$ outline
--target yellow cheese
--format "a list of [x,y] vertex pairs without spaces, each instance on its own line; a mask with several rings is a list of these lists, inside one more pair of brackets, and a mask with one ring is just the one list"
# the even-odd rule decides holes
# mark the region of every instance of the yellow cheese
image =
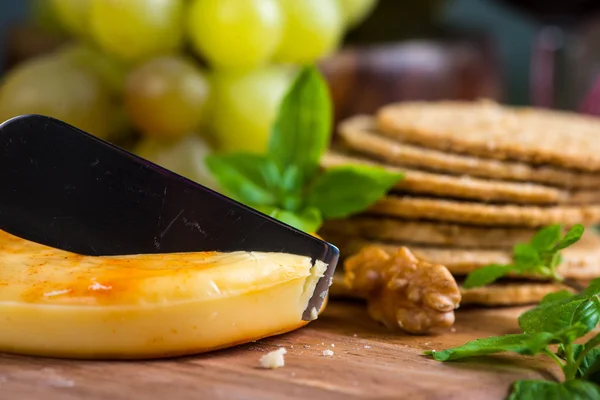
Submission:
[[29,242],[0,231],[0,351],[34,355],[77,358],[150,358],[197,353],[230,346],[289,331],[304,326],[302,315],[319,279],[325,271],[326,265],[318,261],[313,268],[310,258],[291,254],[251,252],[218,253],[214,252],[100,257],[82,256]]

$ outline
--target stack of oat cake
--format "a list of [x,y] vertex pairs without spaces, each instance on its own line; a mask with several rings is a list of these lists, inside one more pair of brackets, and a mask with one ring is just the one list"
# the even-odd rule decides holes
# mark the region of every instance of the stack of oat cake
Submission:
[[[513,245],[527,241],[542,227],[556,223],[568,226],[580,223],[588,227],[582,241],[563,251],[564,260],[559,270],[564,277],[572,280],[587,281],[600,276],[600,240],[591,226],[600,222],[600,119],[578,115],[527,108],[509,108],[490,102],[445,102],[404,102],[383,107],[375,116],[355,116],[339,124],[339,141],[322,160],[324,168],[351,163],[362,163],[381,166],[404,173],[404,179],[385,197],[364,213],[343,220],[327,221],[321,232],[323,237],[339,246],[343,259],[369,244],[379,244],[392,251],[405,244],[418,257],[432,263],[445,265],[459,282],[470,272],[485,265],[510,263]],[[538,301],[547,293],[563,288],[558,284],[513,276],[483,288],[463,289],[463,302],[491,305],[523,304]],[[332,295],[349,295],[338,275],[332,287]]]

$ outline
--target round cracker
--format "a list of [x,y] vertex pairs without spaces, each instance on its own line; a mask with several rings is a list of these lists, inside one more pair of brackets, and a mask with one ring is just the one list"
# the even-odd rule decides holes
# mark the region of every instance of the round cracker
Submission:
[[532,166],[524,163],[503,161],[449,153],[404,143],[398,140],[386,137],[376,130],[374,117],[359,114],[340,123],[338,129],[339,136],[345,145],[352,150],[369,156],[383,162],[402,167],[411,167],[457,175],[467,175],[475,177],[524,182],[533,182],[568,188],[597,188],[600,184],[600,174],[577,172],[546,166]]
[[505,282],[498,283],[483,287],[468,289],[461,287],[461,305],[471,304],[491,306],[514,306],[538,303],[548,294],[562,290],[570,290],[567,286],[556,283],[545,283],[523,282],[516,283]]
[[506,107],[490,101],[469,102],[453,101],[439,101],[437,102],[407,102],[388,105],[379,110],[377,117],[377,128],[386,135],[431,148],[502,160],[517,160],[537,165],[546,164],[584,171],[600,172],[600,118],[572,113],[530,108]]
[[[385,250],[391,253],[397,252],[402,245],[407,246],[416,257],[432,264],[438,264],[446,266],[451,273],[456,276],[464,276],[477,269],[490,264],[510,264],[512,260],[512,250],[490,250],[459,248],[444,248],[414,245],[407,243],[395,243],[370,240],[354,236],[329,234],[322,237],[339,248],[343,259],[359,251],[366,246],[375,245],[381,246]],[[600,238],[595,234],[588,232],[578,243],[562,251],[563,260],[558,269],[558,273],[565,278],[580,280],[587,280],[600,277]],[[537,279],[537,277],[524,276],[518,276],[524,278]]]
[[368,209],[368,213],[384,216],[399,217],[414,219],[421,219],[487,226],[513,226],[534,228],[557,223],[569,225],[581,224],[586,225],[592,225],[600,222],[600,204],[578,206],[566,205],[544,207],[528,205],[509,205],[487,204],[428,198],[401,196],[388,196],[379,200]]
[[411,193],[482,201],[487,202],[500,202],[530,204],[570,204],[574,201],[578,204],[588,204],[585,202],[600,200],[600,192],[577,192],[573,197],[569,191],[536,184],[487,180],[465,176],[459,176],[445,175],[392,166],[382,165],[364,158],[354,156],[337,151],[330,151],[321,158],[321,166],[327,169],[345,165],[364,165],[381,167],[391,172],[404,174],[404,178],[396,184],[394,190]]
[[[471,304],[475,305],[496,306],[513,306],[537,303],[543,299],[546,295],[563,289],[570,290],[567,286],[556,283],[518,282],[501,282],[478,288],[466,289],[460,286],[461,296],[461,305],[466,305]],[[343,272],[336,272],[329,290],[330,296],[335,299],[363,299],[363,297],[354,292],[345,284],[344,279]]]
[[533,229],[511,228],[494,228],[422,221],[417,221],[388,218],[378,218],[366,216],[356,216],[348,219],[328,220],[321,229],[322,235],[344,235],[360,237],[375,240],[438,246],[449,246],[467,248],[498,248],[503,249],[512,248],[515,244],[529,241],[537,231]]

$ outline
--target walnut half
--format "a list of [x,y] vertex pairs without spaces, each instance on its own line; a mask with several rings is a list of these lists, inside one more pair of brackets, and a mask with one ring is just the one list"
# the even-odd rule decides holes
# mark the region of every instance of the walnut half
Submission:
[[354,292],[367,300],[369,313],[371,317],[392,329],[400,328],[411,333],[427,333],[434,328],[449,327],[455,322],[454,310],[459,307],[461,296],[459,288],[454,278],[445,266],[431,264],[418,260],[405,246],[392,254],[377,246],[368,246],[346,260],[344,265],[346,285]]

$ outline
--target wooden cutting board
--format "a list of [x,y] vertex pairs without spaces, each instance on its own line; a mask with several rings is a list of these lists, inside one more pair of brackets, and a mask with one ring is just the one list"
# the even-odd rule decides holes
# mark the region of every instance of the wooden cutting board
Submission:
[[[516,318],[524,309],[465,309],[458,312],[456,325],[435,335],[415,336],[390,332],[369,319],[362,303],[332,301],[323,315],[316,321],[298,331],[231,349],[197,356],[155,361],[115,362],[76,361],[0,355],[0,400],[76,400],[116,400],[281,399],[405,399],[505,399],[512,381],[520,379],[552,379],[561,375],[559,369],[543,356],[533,357],[503,355],[442,364],[420,354],[426,349],[441,349],[461,344],[474,338],[518,332]],[[286,346],[285,367],[274,370],[257,369],[259,357],[279,346]],[[333,356],[323,356],[323,350],[333,350]]]

